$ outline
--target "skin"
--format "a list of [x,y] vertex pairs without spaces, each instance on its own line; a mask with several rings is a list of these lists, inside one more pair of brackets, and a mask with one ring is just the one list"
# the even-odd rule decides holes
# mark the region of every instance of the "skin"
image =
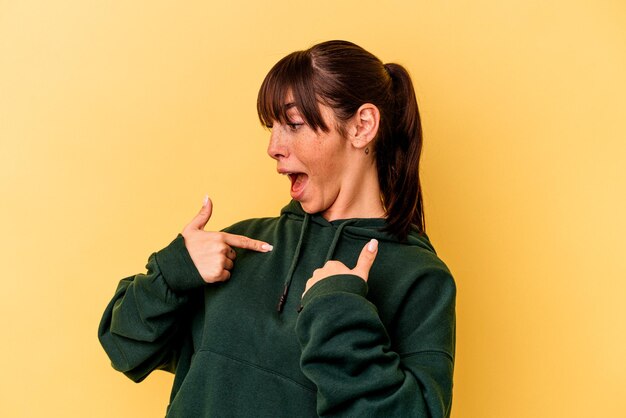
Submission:
[[[270,139],[267,151],[269,156],[277,161],[277,171],[281,174],[300,173],[298,182],[292,182],[290,192],[293,198],[298,200],[307,213],[319,213],[329,221],[340,219],[384,217],[385,213],[380,198],[380,191],[373,152],[364,152],[371,149],[378,129],[380,117],[376,106],[366,103],[359,108],[353,117],[343,123],[345,137],[337,130],[338,122],[332,109],[323,105],[319,105],[325,121],[330,128],[329,132],[317,131],[307,125],[294,105],[292,97],[288,95],[286,102],[288,121],[284,125],[277,121],[272,125]],[[203,230],[212,213],[212,202],[207,198],[200,212],[182,231],[187,249],[202,278],[208,283],[229,280],[235,257],[234,247],[263,252],[271,251],[271,244],[244,236]],[[330,260],[321,268],[314,271],[305,288],[305,293],[317,282],[333,275],[342,274],[354,274],[366,281],[378,250],[377,240],[372,240],[363,247],[356,265],[352,270],[337,260]]]
[[377,108],[372,105],[363,105],[355,115],[343,125],[348,137],[343,137],[336,128],[338,123],[331,108],[321,105],[321,112],[326,123],[330,128],[330,132],[315,131],[306,124],[289,96],[286,101],[288,121],[284,124],[277,122],[273,124],[267,151],[269,156],[277,161],[277,171],[281,174],[296,172],[304,174],[302,191],[291,189],[292,197],[300,202],[304,210],[309,213],[320,213],[326,219],[330,221],[338,219],[383,217],[384,213],[381,201],[376,168],[373,153],[365,154],[365,148],[370,146],[377,130],[379,117]]
[[212,215],[212,202],[207,196],[200,211],[182,231],[186,247],[196,268],[206,283],[213,283],[225,281],[230,278],[230,271],[233,267],[236,254],[233,247],[262,252],[268,252],[272,250],[272,246],[262,241],[255,240],[245,236],[221,232],[207,231],[203,230]]

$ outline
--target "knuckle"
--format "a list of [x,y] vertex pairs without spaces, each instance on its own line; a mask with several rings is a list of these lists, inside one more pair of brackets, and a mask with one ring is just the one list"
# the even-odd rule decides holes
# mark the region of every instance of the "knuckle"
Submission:
[[240,243],[242,248],[251,248],[250,245],[250,240],[248,237],[242,236],[240,239]]

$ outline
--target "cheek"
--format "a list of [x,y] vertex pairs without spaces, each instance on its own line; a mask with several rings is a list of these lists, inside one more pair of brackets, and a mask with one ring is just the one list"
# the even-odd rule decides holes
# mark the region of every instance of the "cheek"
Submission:
[[312,137],[304,138],[300,141],[294,142],[293,152],[297,155],[299,160],[307,167],[310,175],[328,182],[337,177],[342,172],[344,163],[342,160],[343,150],[341,143],[342,139],[331,136],[327,137],[314,136]]
[[336,138],[329,137],[320,139],[314,143],[312,151],[314,154],[318,166],[325,169],[334,170],[341,168],[342,164],[343,152],[344,151],[339,142],[340,140]]
[[320,153],[309,159],[307,164],[311,172],[310,174],[318,178],[328,181],[336,177],[342,171],[341,164],[337,158],[336,154],[328,153],[329,154]]

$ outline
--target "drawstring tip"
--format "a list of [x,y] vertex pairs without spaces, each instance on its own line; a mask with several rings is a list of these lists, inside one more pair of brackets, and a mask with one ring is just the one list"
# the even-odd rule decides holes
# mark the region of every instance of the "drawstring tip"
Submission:
[[282,313],[284,307],[285,301],[285,299],[283,295],[281,295],[279,302],[277,306],[277,311],[280,313]]
[[290,284],[286,283],[282,294],[280,297],[277,307],[277,312],[282,313],[285,304],[289,289],[289,285]]

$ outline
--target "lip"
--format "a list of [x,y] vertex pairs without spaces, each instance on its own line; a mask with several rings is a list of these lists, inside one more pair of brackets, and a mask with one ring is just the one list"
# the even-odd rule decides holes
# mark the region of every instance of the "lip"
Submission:
[[[302,171],[294,170],[289,170],[285,168],[278,168],[277,171],[279,174],[284,175],[288,177],[291,183],[290,192],[291,197],[295,200],[300,200],[302,197],[306,188],[308,181],[308,174]],[[295,174],[297,177],[292,176]]]

